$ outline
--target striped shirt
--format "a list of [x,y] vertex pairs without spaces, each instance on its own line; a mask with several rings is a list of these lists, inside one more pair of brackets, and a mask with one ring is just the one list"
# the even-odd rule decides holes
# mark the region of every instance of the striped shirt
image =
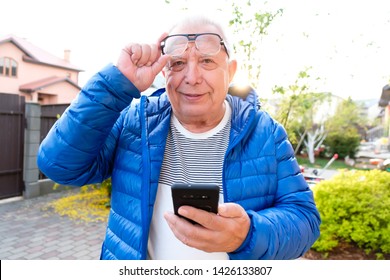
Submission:
[[[171,185],[176,182],[189,183],[217,183],[222,193],[222,172],[225,153],[228,145],[231,125],[231,109],[229,104],[225,101],[226,105],[225,115],[219,124],[214,128],[204,133],[192,133],[184,128],[176,118],[172,114],[170,130],[168,135],[162,167],[160,175],[158,188],[149,235],[148,250],[148,258],[161,260],[164,259],[183,259],[187,260],[192,259],[221,259],[225,260],[229,258],[225,252],[208,253],[187,246],[180,242],[173,234],[163,216],[166,211],[173,212],[173,204],[171,194]],[[221,192],[219,201],[223,204],[223,195]]]
[[223,162],[225,154],[229,141],[231,122],[231,109],[229,104],[225,101],[226,105],[225,115],[219,124],[214,128],[204,133],[192,133],[184,128],[174,115],[172,114],[170,131],[169,131],[159,183],[170,185],[176,182],[189,183],[217,183],[222,188],[222,176]]

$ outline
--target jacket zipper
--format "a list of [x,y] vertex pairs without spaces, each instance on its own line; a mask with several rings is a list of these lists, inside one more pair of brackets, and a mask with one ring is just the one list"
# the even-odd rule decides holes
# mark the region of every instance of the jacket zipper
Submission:
[[148,135],[147,126],[147,117],[146,115],[147,97],[142,95],[140,103],[141,132],[142,152],[142,164],[143,168],[141,192],[142,192],[141,199],[141,209],[142,231],[141,256],[141,259],[146,259],[149,230],[148,231],[149,208],[149,191],[150,183],[149,176],[150,172],[149,155]]

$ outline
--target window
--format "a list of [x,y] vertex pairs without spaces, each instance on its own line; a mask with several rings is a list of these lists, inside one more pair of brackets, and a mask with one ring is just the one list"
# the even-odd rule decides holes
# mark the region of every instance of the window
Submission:
[[1,58],[0,59],[0,76],[5,76],[16,77],[17,75],[17,63],[14,59],[7,57],[3,57]]
[[15,60],[11,60],[11,76],[16,77],[17,75],[17,64]]

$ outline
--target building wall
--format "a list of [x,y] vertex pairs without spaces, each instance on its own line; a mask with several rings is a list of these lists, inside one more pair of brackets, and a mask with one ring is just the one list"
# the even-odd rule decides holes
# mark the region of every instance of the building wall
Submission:
[[[59,68],[52,66],[42,65],[23,61],[23,57],[24,53],[12,43],[8,43],[0,44],[0,57],[10,57],[18,62],[17,77],[0,76],[0,92],[19,94],[25,96],[27,101],[31,101],[38,102],[38,93],[26,94],[19,92],[20,85],[32,82],[53,76],[62,77],[67,77],[75,83],[78,84],[78,71]],[[50,95],[58,95],[56,98],[48,96],[45,101],[58,99],[56,103],[70,103],[78,93],[78,89],[72,86],[67,82],[61,82],[52,87],[46,87],[41,92]]]
[[78,89],[66,82],[64,82],[59,84],[55,84],[51,86],[46,87],[42,90],[38,91],[38,100],[32,100],[35,102],[39,101],[39,103],[44,104],[69,104],[77,95],[79,91]]

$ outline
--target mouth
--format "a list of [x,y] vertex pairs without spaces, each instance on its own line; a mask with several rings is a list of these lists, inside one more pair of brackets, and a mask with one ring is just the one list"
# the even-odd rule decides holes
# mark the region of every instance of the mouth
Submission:
[[185,98],[191,101],[195,101],[200,99],[206,94],[198,93],[181,93],[184,97]]
[[203,96],[203,94],[197,93],[183,93],[184,96],[192,97]]
[[187,89],[189,90],[178,90],[179,93],[186,96],[201,96],[205,95],[209,93],[209,90],[205,89],[204,90],[196,89],[190,90],[192,89]]

